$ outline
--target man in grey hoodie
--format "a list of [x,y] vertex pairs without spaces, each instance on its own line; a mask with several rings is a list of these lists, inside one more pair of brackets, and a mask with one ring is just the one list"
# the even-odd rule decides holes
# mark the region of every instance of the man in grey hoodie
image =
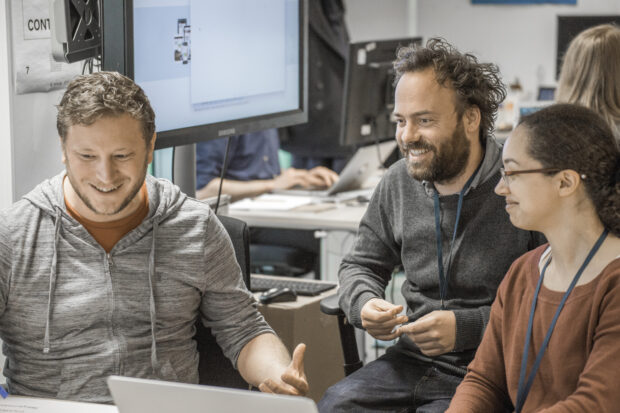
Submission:
[[144,92],[131,80],[117,73],[102,72],[76,78],[68,87],[58,107],[57,123],[66,171],[44,182],[7,210],[0,212],[0,334],[7,359],[4,370],[9,391],[14,394],[98,402],[112,402],[105,380],[111,374],[198,383],[198,355],[193,337],[196,318],[212,329],[218,344],[248,382],[267,392],[303,394],[309,389],[303,370],[304,345],[299,345],[292,358],[257,310],[254,299],[244,285],[229,237],[208,206],[183,194],[172,183],[146,175],[147,167],[152,160],[155,138],[155,115]]
[[[481,340],[499,283],[513,261],[542,241],[540,235],[513,228],[504,209],[506,202],[493,191],[500,178],[501,151],[491,135],[496,111],[505,94],[496,65],[479,63],[474,56],[460,53],[442,39],[430,39],[425,47],[405,47],[400,49],[395,62],[396,84],[394,115],[397,123],[396,138],[404,157],[389,169],[376,189],[361,223],[353,251],[343,259],[339,274],[340,283],[339,302],[349,321],[380,340],[400,339],[386,354],[328,389],[319,406],[320,412],[356,411],[397,411],[444,412]],[[385,301],[385,289],[395,268],[401,264],[406,277],[401,290],[408,306],[406,315],[399,315],[404,308]]]

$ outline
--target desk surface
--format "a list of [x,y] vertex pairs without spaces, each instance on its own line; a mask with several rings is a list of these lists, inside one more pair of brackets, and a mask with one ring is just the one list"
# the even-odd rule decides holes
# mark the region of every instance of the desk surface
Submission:
[[367,204],[348,205],[343,203],[338,204],[317,204],[304,206],[286,211],[248,210],[229,210],[230,216],[246,221],[249,226],[260,227],[285,228],[290,228],[312,230],[330,230],[357,231],[360,221],[366,210]]

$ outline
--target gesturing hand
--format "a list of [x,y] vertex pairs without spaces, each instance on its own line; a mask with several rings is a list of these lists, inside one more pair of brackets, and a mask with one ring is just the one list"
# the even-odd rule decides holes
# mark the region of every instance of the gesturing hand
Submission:
[[380,340],[391,340],[400,336],[401,333],[395,327],[408,321],[407,315],[397,316],[403,309],[403,305],[395,305],[379,298],[373,298],[366,303],[363,307],[360,314],[362,321],[362,325],[370,335]]
[[309,387],[304,370],[304,356],[306,348],[304,343],[297,345],[293,353],[292,360],[280,377],[280,380],[267,379],[259,385],[260,392],[305,396],[309,390]]
[[399,335],[406,333],[425,355],[433,357],[452,351],[454,348],[456,340],[456,318],[453,311],[434,311],[420,318],[414,322],[402,326],[398,329]]

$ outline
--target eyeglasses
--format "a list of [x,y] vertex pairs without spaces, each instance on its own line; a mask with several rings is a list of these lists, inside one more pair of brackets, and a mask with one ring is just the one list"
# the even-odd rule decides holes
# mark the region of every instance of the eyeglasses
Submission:
[[561,171],[561,169],[555,168],[529,169],[531,170],[513,170],[507,171],[503,168],[500,168],[501,177],[504,181],[506,185],[509,185],[511,181],[511,177],[515,175],[521,174],[534,173],[556,173]]

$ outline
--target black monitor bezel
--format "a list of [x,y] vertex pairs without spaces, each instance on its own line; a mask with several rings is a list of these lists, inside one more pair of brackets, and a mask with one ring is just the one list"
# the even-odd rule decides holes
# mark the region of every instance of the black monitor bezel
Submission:
[[[284,127],[308,122],[308,0],[300,0],[299,16],[300,22],[299,33],[300,51],[299,55],[300,63],[299,67],[301,83],[299,102],[299,109],[208,124],[157,132],[156,149],[190,144],[268,129]],[[105,0],[102,5],[103,42],[102,53],[102,69],[117,71],[129,77],[134,79],[133,22],[133,0]],[[118,29],[119,20],[123,22],[123,30]]]
[[358,131],[362,124],[357,125],[353,125],[351,113],[355,104],[359,99],[359,95],[363,94],[362,89],[355,88],[351,81],[353,77],[360,74],[361,68],[355,63],[359,49],[363,47],[368,49],[368,45],[375,44],[371,47],[378,48],[393,48],[394,54],[392,60],[396,59],[396,51],[398,47],[413,44],[421,44],[423,37],[407,37],[403,38],[372,40],[349,43],[348,56],[345,74],[344,91],[340,137],[340,144],[344,146],[353,146],[357,147],[388,140],[394,138],[394,134],[388,134],[391,136],[375,136],[374,132],[370,135],[366,137],[353,133],[356,128]]

